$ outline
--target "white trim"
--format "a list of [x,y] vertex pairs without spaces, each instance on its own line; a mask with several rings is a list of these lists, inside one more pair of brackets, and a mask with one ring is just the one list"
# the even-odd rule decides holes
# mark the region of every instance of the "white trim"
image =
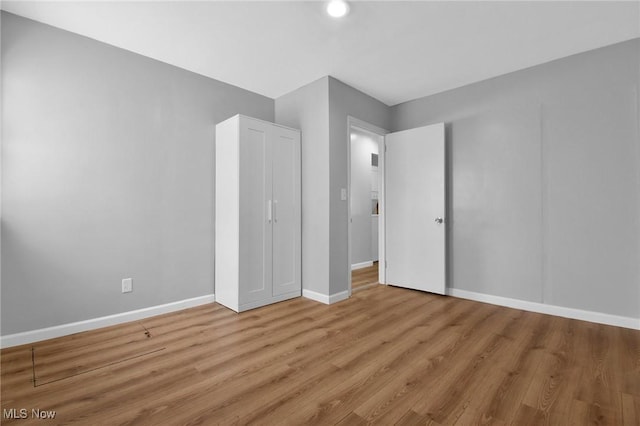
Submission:
[[373,266],[373,261],[364,261],[366,262],[362,262],[354,264],[351,265],[351,270],[355,270]]
[[350,296],[349,291],[341,291],[343,292],[336,293],[329,296],[329,304],[331,304],[339,302],[348,299]]
[[350,115],[348,115],[347,118],[349,125],[349,127],[354,126],[366,131],[376,134],[380,136],[384,136],[385,134],[389,133],[389,130],[384,129],[380,127]]
[[491,295],[452,288],[447,288],[447,295],[480,302],[540,313],[580,320],[603,324],[633,329],[640,330],[640,318],[626,317],[603,313],[559,306],[527,301]]
[[329,295],[322,294],[308,289],[302,289],[302,296],[309,299],[329,305],[349,298],[349,291],[345,291]]
[[4,336],[0,336],[0,348],[6,348],[31,343],[81,332],[110,326],[155,316],[214,302],[214,294],[207,295],[140,309],[66,324],[40,329],[12,334]]
[[311,290],[306,289],[302,289],[302,296],[309,299],[326,304],[329,304],[329,296],[324,294],[319,293]]

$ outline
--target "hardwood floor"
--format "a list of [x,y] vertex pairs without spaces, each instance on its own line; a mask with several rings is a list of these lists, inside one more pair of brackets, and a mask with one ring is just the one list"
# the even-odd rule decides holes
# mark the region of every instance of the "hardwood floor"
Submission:
[[[380,285],[356,292],[351,299],[329,306],[300,298],[237,314],[215,303],[158,317],[1,351],[1,393],[4,424],[152,425],[221,424],[330,424],[353,425],[368,423],[410,425],[530,424],[583,425],[591,424],[640,425],[640,332],[500,307],[459,299]],[[32,419],[31,409],[56,410],[55,420]],[[5,418],[10,408],[29,410],[25,420]]]
[[378,284],[378,262],[374,262],[372,266],[367,267],[358,269],[352,271],[352,292],[355,291],[370,287],[374,285]]

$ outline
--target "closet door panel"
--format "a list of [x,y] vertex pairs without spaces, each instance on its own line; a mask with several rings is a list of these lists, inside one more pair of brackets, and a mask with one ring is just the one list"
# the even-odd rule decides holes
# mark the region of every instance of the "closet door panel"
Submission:
[[300,276],[300,258],[301,246],[300,235],[301,231],[300,214],[300,137],[298,132],[274,126],[272,142],[274,219],[273,224],[273,295],[280,295],[301,289]]
[[240,123],[240,225],[239,231],[240,235],[239,301],[240,305],[265,299],[271,297],[271,288],[272,266],[271,247],[272,243],[270,209],[272,180],[271,179],[271,149],[269,139],[270,126],[262,122],[243,118]]

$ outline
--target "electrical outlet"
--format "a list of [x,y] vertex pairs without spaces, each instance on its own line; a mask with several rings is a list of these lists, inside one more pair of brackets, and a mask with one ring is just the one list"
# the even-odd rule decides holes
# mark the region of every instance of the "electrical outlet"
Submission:
[[125,293],[132,292],[132,278],[127,278],[122,280],[122,293]]

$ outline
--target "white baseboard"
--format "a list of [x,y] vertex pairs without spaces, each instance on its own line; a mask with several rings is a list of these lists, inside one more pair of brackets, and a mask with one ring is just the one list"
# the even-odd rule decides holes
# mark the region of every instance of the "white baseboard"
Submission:
[[351,267],[352,270],[360,269],[368,267],[373,266],[373,261],[364,261],[366,262],[355,263],[357,264],[352,264]]
[[447,288],[447,294],[455,297],[502,306],[534,312],[553,315],[568,318],[633,329],[640,330],[640,319],[636,318],[619,316],[608,314],[565,307],[521,300],[491,295],[452,288]]
[[302,296],[309,299],[326,304],[329,304],[329,296],[321,293],[306,289],[302,289]]
[[8,335],[0,337],[0,348],[6,348],[73,334],[142,319],[214,302],[214,294],[207,295],[140,309],[92,319],[35,330]]
[[348,291],[344,291],[342,292],[336,293],[329,296],[329,304],[331,304],[339,302],[345,300],[349,298],[349,293]]
[[302,296],[306,298],[326,304],[332,304],[349,298],[349,294],[347,290],[339,293],[336,293],[331,295],[327,295],[310,290],[306,289],[302,289]]

